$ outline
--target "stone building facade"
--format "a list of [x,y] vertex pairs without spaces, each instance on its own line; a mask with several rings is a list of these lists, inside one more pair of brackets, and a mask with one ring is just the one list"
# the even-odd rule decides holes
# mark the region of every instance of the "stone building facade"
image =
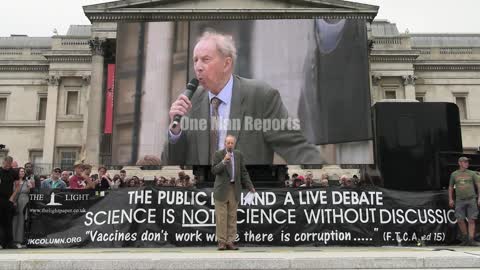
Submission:
[[66,35],[55,35],[51,37],[31,37],[20,35],[15,35],[0,38],[0,143],[5,144],[6,148],[0,151],[0,156],[12,155],[21,165],[28,161],[34,162],[41,166],[50,167],[54,164],[59,166],[66,167],[81,156],[86,142],[87,119],[89,111],[89,101],[92,66],[92,56],[89,45],[91,27],[83,25],[70,26]]
[[464,152],[473,153],[478,153],[480,145],[480,34],[457,34],[399,33],[395,24],[384,20],[374,21],[371,28],[374,44],[370,59],[372,80],[371,94],[373,103],[382,99],[404,99],[417,100],[421,102],[454,102],[459,107],[461,123],[462,137]]

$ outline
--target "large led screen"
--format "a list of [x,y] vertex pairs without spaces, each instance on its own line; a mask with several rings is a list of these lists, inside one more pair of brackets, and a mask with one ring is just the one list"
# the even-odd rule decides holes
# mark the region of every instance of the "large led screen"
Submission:
[[[209,165],[212,158],[212,150],[221,150],[226,134],[236,136],[236,149],[242,151],[246,165],[289,164],[373,164],[370,104],[368,50],[366,21],[353,19],[332,20],[314,19],[298,20],[189,21],[136,23],[119,23],[117,36],[116,71],[116,93],[114,103],[113,161],[118,164],[132,164],[145,155],[154,155],[165,165]],[[191,104],[177,129],[172,133],[172,106],[184,91],[188,81],[199,76],[200,83],[190,100]],[[228,76],[228,71],[212,72],[206,63],[210,61],[208,48],[216,47],[214,57],[221,57],[221,61],[231,57],[232,75]],[[236,58],[225,53],[224,40],[235,46]],[[209,80],[221,85],[217,90],[207,89]],[[220,105],[214,110],[211,100],[215,97],[220,98]],[[223,34],[223,40],[209,38]]]

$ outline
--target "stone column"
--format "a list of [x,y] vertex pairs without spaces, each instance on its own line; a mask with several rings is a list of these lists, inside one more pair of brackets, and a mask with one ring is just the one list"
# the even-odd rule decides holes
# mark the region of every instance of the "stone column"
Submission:
[[87,100],[88,108],[87,106],[88,114],[86,118],[87,122],[86,143],[83,154],[87,163],[94,165],[98,165],[99,161],[101,132],[102,114],[102,104],[103,84],[104,62],[104,50],[106,41],[96,38],[90,41],[90,46],[92,53],[92,71],[89,94]]
[[402,77],[404,82],[405,94],[405,99],[408,99],[415,100],[416,96],[415,95],[415,81],[417,78],[416,76],[412,75],[407,75]]
[[[139,158],[145,155],[152,155],[161,156],[167,137],[167,132],[169,123],[169,119],[168,115],[171,104],[168,98],[171,87],[172,75],[172,56],[174,40],[174,23],[169,22],[155,23],[148,23],[146,39],[145,75],[143,85],[143,92],[141,108],[141,124],[139,146]],[[162,36],[157,34],[162,32]],[[160,69],[157,67],[165,67]]]
[[80,111],[83,116],[82,135],[82,142],[81,144],[82,146],[79,158],[77,159],[81,160],[86,159],[86,152],[88,123],[89,109],[87,105],[89,104],[88,101],[90,93],[90,89],[91,75],[84,75],[80,78],[82,78],[82,88],[81,95],[78,97],[81,98],[82,102],[80,102],[81,106]]
[[382,79],[382,76],[379,74],[372,74],[371,77],[372,86],[371,97],[371,103],[372,105],[376,103],[378,100],[382,99],[383,95],[381,93],[381,88],[380,83]]
[[44,135],[43,156],[43,163],[49,165],[54,163],[55,149],[56,127],[58,100],[59,87],[61,80],[60,75],[49,75],[47,78],[48,86],[47,105]]

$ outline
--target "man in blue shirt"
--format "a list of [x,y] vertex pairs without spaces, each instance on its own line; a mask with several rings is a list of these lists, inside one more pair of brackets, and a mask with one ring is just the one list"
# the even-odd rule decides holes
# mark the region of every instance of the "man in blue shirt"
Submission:
[[42,182],[41,187],[43,189],[66,189],[66,183],[61,179],[60,178],[62,172],[60,168],[54,168],[53,170],[50,178]]

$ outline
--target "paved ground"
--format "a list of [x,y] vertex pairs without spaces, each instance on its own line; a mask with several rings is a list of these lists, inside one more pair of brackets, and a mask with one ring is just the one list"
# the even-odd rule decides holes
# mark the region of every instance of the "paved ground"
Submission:
[[480,248],[472,247],[423,247],[419,248],[397,247],[384,247],[366,248],[356,247],[288,248],[242,248],[238,251],[217,251],[214,247],[208,248],[176,248],[136,249],[125,248],[121,249],[42,249],[0,250],[0,269],[17,270],[32,269],[65,270],[88,269],[234,269],[480,269]]

